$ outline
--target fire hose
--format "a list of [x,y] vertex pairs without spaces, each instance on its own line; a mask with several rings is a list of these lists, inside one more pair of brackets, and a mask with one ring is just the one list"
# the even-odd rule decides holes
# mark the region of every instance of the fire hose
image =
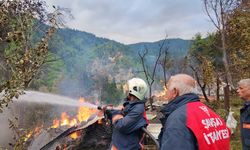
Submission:
[[[104,118],[102,117],[98,117],[98,115],[96,114],[92,114],[87,121],[73,126],[69,128],[63,132],[55,138],[42,147],[40,150],[47,150],[53,146],[53,145],[61,140],[66,137],[73,133],[84,129],[90,125],[98,120]],[[142,131],[152,139],[155,144],[157,148],[157,150],[161,148],[159,148],[159,143],[149,131],[144,127],[142,127]],[[112,105],[108,105],[104,107],[98,106],[97,109],[105,112],[106,109],[109,109],[113,107]],[[105,113],[104,112],[104,117],[108,122],[107,118],[107,114]]]

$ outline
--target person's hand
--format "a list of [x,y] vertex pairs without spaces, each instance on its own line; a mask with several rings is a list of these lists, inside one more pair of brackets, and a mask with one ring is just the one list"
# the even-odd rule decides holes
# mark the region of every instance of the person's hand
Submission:
[[119,114],[115,115],[112,119],[112,123],[114,123],[118,120],[124,117],[122,116],[124,115]]
[[121,105],[114,108],[116,110],[123,110],[124,108],[125,107]]
[[108,119],[112,121],[112,118],[117,115],[121,115],[121,111],[119,110],[113,110],[115,109],[109,110],[107,108],[107,111],[106,109],[104,113],[106,114],[107,118]]
[[103,111],[99,111],[97,114],[98,117],[100,117],[104,116],[104,112]]

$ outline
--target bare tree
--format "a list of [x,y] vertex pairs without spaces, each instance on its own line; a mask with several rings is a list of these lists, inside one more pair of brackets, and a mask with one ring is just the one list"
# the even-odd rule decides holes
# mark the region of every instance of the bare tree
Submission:
[[205,57],[197,53],[196,53],[189,55],[189,66],[192,70],[199,86],[200,87],[204,97],[206,101],[209,101],[206,91],[207,88],[213,83],[214,79],[214,68],[212,63],[208,57]]
[[145,45],[145,48],[143,52],[138,52],[139,57],[140,57],[143,69],[144,75],[145,73],[146,81],[148,83],[149,87],[149,100],[151,108],[151,110],[153,110],[153,106],[152,103],[153,105],[152,90],[152,86],[155,80],[155,75],[157,66],[159,63],[159,61],[162,55],[162,52],[165,47],[164,48],[166,41],[166,37],[160,45],[159,51],[154,64],[153,70],[150,73],[149,68],[145,63],[146,57],[146,56],[148,53],[148,49]]
[[170,68],[172,62],[171,61],[173,60],[169,59],[168,58],[169,53],[168,52],[169,48],[167,45],[164,49],[163,56],[163,58],[159,63],[163,70],[164,82],[164,86],[167,87],[167,77],[166,73],[167,73],[166,69],[169,68]]
[[207,96],[206,91],[207,84],[204,82],[202,84],[200,77],[198,73],[199,72],[197,68],[196,68],[191,65],[190,64],[190,68],[193,70],[195,78],[197,82],[201,89],[203,95],[206,101],[208,102],[209,100]]
[[229,18],[230,15],[233,11],[239,4],[239,1],[237,0],[203,0],[205,8],[206,13],[210,19],[213,24],[216,28],[220,36],[220,38],[221,46],[215,46],[222,51],[223,55],[223,62],[225,70],[225,81],[227,85],[226,86],[224,89],[224,103],[225,109],[229,111],[229,86],[230,84],[233,85],[232,78],[229,70],[228,53],[229,48],[227,47],[226,30],[227,25]]

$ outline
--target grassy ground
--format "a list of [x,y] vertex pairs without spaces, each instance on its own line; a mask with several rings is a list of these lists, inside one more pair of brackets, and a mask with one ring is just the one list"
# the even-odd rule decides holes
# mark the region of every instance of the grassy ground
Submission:
[[[241,150],[242,148],[241,149],[240,132],[240,124],[239,126],[240,118],[240,108],[242,107],[243,103],[243,101],[236,96],[231,96],[230,103],[231,109],[234,113],[233,115],[235,119],[236,119],[238,123],[237,122],[237,127],[233,134],[231,136],[231,142],[230,140],[231,146],[230,150]],[[216,102],[212,102],[208,104],[211,107],[223,118],[226,120],[227,114],[225,110],[223,109],[224,105],[224,101],[218,101]]]

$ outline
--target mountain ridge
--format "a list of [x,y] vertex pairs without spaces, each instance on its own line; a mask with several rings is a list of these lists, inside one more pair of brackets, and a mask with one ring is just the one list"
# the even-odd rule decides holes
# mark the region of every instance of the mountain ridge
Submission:
[[[149,52],[146,58],[146,65],[150,67],[154,64],[156,56],[157,57],[160,46],[164,40],[159,40],[155,42],[141,42],[133,44],[125,44],[103,37],[99,37],[92,33],[68,28],[59,29],[51,40],[49,45],[50,52],[55,57],[60,59],[59,61],[48,64],[39,79],[41,81],[36,81],[39,85],[32,84],[38,91],[42,87],[50,92],[56,89],[56,93],[71,97],[89,94],[90,95],[96,94],[98,89],[102,84],[103,81],[119,83],[125,82],[128,79],[136,76],[138,77],[145,78],[142,69],[141,61],[138,54],[145,46],[148,48]],[[185,40],[178,38],[168,39],[167,38],[166,43],[169,48],[169,53],[170,57],[177,59],[185,57],[188,51],[191,41],[192,40]],[[159,70],[156,75],[160,76]]]

